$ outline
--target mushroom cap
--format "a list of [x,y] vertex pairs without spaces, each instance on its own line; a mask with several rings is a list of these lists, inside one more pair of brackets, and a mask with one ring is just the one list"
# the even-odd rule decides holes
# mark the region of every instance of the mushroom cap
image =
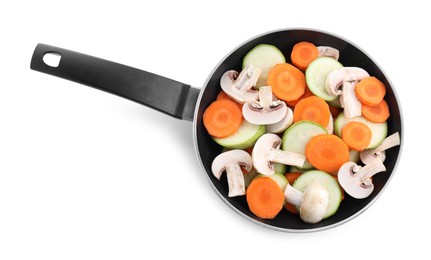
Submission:
[[328,46],[317,46],[318,52],[319,52],[319,56],[331,57],[335,59],[336,60],[338,60],[340,55],[338,49]]
[[238,149],[232,150],[220,154],[213,160],[212,167],[211,167],[213,175],[219,180],[222,174],[225,170],[228,165],[233,164],[237,164],[241,166],[248,172],[251,170],[252,166],[252,159],[250,155],[250,154],[243,150]]
[[302,220],[307,223],[316,223],[320,221],[325,217],[329,203],[329,194],[326,188],[321,184],[317,182],[311,182],[305,189],[303,193],[302,200],[299,212]]
[[386,154],[385,151],[380,151],[378,152],[373,149],[367,149],[360,152],[360,160],[365,164],[369,164],[370,162],[376,158],[378,158],[383,162],[384,162],[386,158]]
[[366,185],[363,182],[359,177],[355,176],[354,172],[358,170],[359,166],[353,162],[345,162],[340,168],[338,172],[338,180],[340,184],[345,191],[347,193],[351,196],[355,198],[360,199],[368,197],[374,190],[374,186],[371,182],[367,182]]
[[242,114],[243,112],[244,119],[253,124],[259,125],[263,125],[274,124],[279,122],[286,116],[287,110],[287,105],[282,101],[273,101],[273,103],[268,109],[260,107],[257,103],[253,101],[254,102],[249,102],[245,103],[242,109]]
[[369,164],[370,163],[376,158],[380,158],[381,161],[384,162],[386,157],[385,150],[389,149],[395,146],[400,145],[400,137],[398,132],[395,133],[385,138],[378,147],[374,149],[370,149],[362,151],[360,154],[361,161],[365,164]]
[[236,72],[238,71],[232,70],[226,71],[222,76],[220,80],[220,85],[223,91],[229,96],[239,103],[243,104],[248,101],[258,100],[258,91],[251,88],[255,85],[261,72],[260,69],[253,67],[247,67],[240,73]]
[[252,154],[252,160],[254,168],[260,173],[264,175],[270,175],[274,173],[274,168],[272,162],[268,158],[271,150],[280,148],[281,142],[281,138],[274,134],[268,133],[261,136],[257,141],[254,146]]
[[279,122],[272,124],[270,124],[266,126],[266,131],[270,133],[281,133],[285,131],[293,122],[293,111],[288,106],[287,109],[286,114]]
[[348,81],[348,82],[353,81],[357,82],[366,77],[370,76],[367,71],[361,68],[357,67],[344,67],[337,69],[328,74],[328,75],[325,82],[325,86],[326,90],[330,95],[334,95],[337,96],[341,95],[341,91],[339,89],[343,84],[343,82]]

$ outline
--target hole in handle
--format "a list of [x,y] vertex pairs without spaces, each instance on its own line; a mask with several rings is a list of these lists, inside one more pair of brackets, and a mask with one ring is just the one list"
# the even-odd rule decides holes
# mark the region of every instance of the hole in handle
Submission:
[[45,53],[43,57],[43,60],[45,64],[51,67],[58,67],[61,59],[61,54],[54,52],[47,52],[49,53]]

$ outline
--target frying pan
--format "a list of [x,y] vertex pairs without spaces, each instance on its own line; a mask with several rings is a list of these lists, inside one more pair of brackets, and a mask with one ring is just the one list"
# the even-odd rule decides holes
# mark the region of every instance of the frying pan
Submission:
[[[193,121],[193,139],[199,161],[212,186],[221,199],[235,211],[245,218],[263,226],[281,231],[294,232],[303,232],[324,230],[345,223],[359,215],[372,205],[386,187],[393,176],[395,168],[399,159],[402,144],[397,147],[387,150],[385,164],[387,171],[374,176],[373,182],[375,186],[374,192],[368,197],[360,200],[352,198],[346,194],[337,212],[332,216],[316,224],[306,224],[297,215],[293,215],[284,209],[273,219],[269,220],[259,219],[248,209],[245,196],[228,198],[228,185],[224,174],[220,181],[214,177],[211,171],[211,165],[214,158],[221,152],[222,148],[213,141],[203,126],[202,113],[216,97],[220,90],[220,79],[223,73],[228,70],[233,70],[241,71],[243,58],[247,52],[257,45],[263,43],[275,45],[281,50],[289,62],[290,52],[294,44],[301,41],[308,41],[317,45],[324,45],[336,48],[340,51],[340,62],[345,66],[355,66],[363,68],[371,75],[381,80],[387,88],[386,100],[389,106],[391,114],[388,120],[388,135],[398,131],[402,138],[402,118],[399,101],[392,85],[388,78],[375,62],[363,51],[347,40],[335,35],[320,30],[302,29],[285,29],[269,32],[250,39],[236,48],[223,59],[210,74],[202,89],[193,88],[189,85],[141,70],[95,57],[56,47],[38,43],[34,51],[31,62],[31,69],[87,85],[134,101],[180,119]],[[45,63],[44,56],[48,53],[59,55],[60,59],[58,66],[51,66]]]

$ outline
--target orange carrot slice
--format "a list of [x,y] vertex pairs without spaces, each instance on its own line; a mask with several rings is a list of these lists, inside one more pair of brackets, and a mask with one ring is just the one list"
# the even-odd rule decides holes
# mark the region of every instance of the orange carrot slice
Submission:
[[309,97],[309,96],[313,96],[313,94],[309,89],[306,85],[306,87],[303,95],[297,99],[290,101],[286,102],[287,105],[292,107],[296,106],[297,103],[303,99]]
[[225,99],[233,100],[231,99],[233,98],[230,98],[222,89],[218,94],[216,98],[216,100]]
[[319,52],[317,47],[313,44],[309,42],[303,41],[304,42],[299,42],[296,44],[294,46],[291,53],[291,58],[292,64],[299,68],[300,70],[305,71],[308,66],[312,61],[318,57],[319,57]]
[[248,187],[246,193],[246,200],[251,211],[253,213],[258,217],[264,219],[272,219],[280,212],[283,207],[284,200],[284,196],[283,192],[275,181],[268,177],[259,177],[254,179]]
[[297,99],[303,95],[305,91],[306,86],[305,77],[303,73],[299,69],[292,65],[287,63],[280,63],[271,68],[268,74],[267,84],[272,87],[273,94],[278,98],[286,102],[291,101]]
[[378,105],[374,106],[362,105],[362,109],[361,110],[363,117],[372,122],[377,123],[382,123],[386,121],[389,118],[390,114],[389,108],[387,103],[384,99]]
[[317,96],[310,96],[299,101],[296,105],[294,109],[294,122],[298,122],[302,120],[306,120],[315,122],[321,125],[325,128],[328,124],[330,119],[330,112],[329,107],[325,100]]
[[366,105],[370,106],[374,106],[379,104],[383,99],[386,93],[386,89],[384,84],[378,79],[375,77],[368,77],[363,79],[357,84],[355,88],[355,92],[356,96],[360,102]]
[[219,138],[223,138],[231,135],[237,131],[241,124],[243,119],[241,111],[236,102],[226,99],[223,99],[212,102],[204,112],[203,117],[203,123],[208,132],[211,136]]
[[350,149],[358,151],[362,151],[368,147],[370,143],[372,135],[371,129],[365,124],[361,122],[355,121],[351,121],[345,125],[342,129],[342,139],[347,145]]
[[336,175],[338,170],[341,166],[343,164],[349,160],[349,149],[342,139],[334,135],[330,134],[323,134],[312,137],[306,146],[306,151],[305,151],[307,160],[316,168],[331,174]]

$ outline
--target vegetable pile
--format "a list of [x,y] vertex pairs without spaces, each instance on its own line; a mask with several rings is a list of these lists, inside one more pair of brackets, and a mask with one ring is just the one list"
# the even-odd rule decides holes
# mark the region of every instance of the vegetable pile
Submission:
[[390,116],[389,107],[385,100],[386,86],[378,79],[360,67],[344,67],[338,60],[340,54],[338,50],[329,46],[316,46],[312,43],[303,41],[296,43],[290,51],[290,64],[276,45],[260,44],[249,51],[243,60],[242,72],[231,70],[225,72],[220,80],[221,89],[216,100],[207,107],[203,115],[204,126],[213,140],[224,148],[214,160],[212,166],[213,175],[218,179],[226,172],[229,191],[228,197],[245,196],[250,210],[258,217],[264,219],[273,219],[284,209],[292,214],[297,214],[305,223],[316,223],[335,214],[345,195],[358,199],[367,198],[373,191],[372,175],[386,171],[384,163],[386,150],[400,144],[400,137],[398,132],[388,136],[387,120]]

